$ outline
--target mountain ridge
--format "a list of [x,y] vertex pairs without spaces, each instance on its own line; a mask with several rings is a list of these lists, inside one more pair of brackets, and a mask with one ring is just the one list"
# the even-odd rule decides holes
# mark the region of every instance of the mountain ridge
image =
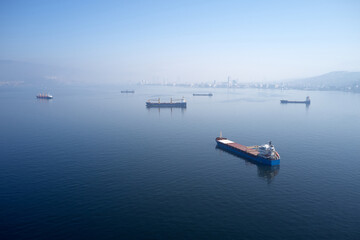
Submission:
[[335,71],[327,73],[321,75],[305,78],[296,79],[284,81],[285,84],[290,87],[295,87],[318,88],[345,88],[360,84],[360,72],[340,71]]

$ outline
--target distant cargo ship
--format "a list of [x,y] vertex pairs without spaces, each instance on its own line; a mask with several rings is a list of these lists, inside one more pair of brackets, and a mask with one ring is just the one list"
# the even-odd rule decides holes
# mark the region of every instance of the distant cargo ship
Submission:
[[121,93],[135,93],[135,91],[133,90],[125,90],[121,91]]
[[36,96],[38,99],[53,99],[53,96],[48,94],[40,94]]
[[194,93],[193,96],[213,96],[213,94],[211,93]]
[[307,96],[305,101],[294,101],[284,100],[280,100],[280,102],[284,104],[289,103],[301,103],[310,104],[311,100],[310,102],[310,98],[311,97]]
[[156,99],[151,99],[146,102],[146,107],[173,107],[182,108],[186,108],[186,102],[184,98],[180,99],[170,99],[170,102],[160,102],[160,98]]
[[222,137],[220,133],[220,137],[216,137],[217,146],[220,148],[230,152],[244,158],[263,164],[272,166],[280,164],[280,155],[276,151],[274,147],[271,142],[271,141],[267,144],[262,145],[258,146],[245,146],[234,142]]

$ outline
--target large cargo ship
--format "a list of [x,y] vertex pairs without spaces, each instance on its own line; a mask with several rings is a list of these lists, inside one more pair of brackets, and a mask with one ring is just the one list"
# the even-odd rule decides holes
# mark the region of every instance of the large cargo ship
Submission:
[[311,97],[307,96],[305,101],[296,101],[284,100],[280,100],[280,102],[284,104],[289,103],[301,103],[310,104],[311,100],[310,102],[310,98]]
[[186,102],[184,98],[180,99],[170,99],[170,102],[160,102],[160,98],[156,99],[151,99],[146,102],[146,107],[168,107],[173,108],[171,107],[182,108],[186,108]]
[[274,147],[271,142],[271,141],[267,144],[252,146],[246,146],[239,144],[227,139],[221,136],[216,138],[217,146],[222,149],[230,152],[239,156],[253,161],[259,163],[271,166],[278,165],[280,164],[280,155],[276,151]]
[[122,90],[121,93],[135,93],[135,91],[133,90]]
[[213,96],[213,94],[211,93],[194,93],[193,96]]
[[48,94],[40,94],[36,96],[36,98],[41,99],[53,99],[53,96]]

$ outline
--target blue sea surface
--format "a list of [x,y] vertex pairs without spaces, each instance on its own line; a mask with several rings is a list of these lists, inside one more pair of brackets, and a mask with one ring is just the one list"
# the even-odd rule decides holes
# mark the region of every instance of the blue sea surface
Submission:
[[[55,98],[51,100],[35,99],[38,90],[29,87],[0,90],[0,239],[360,239],[360,94],[341,92],[244,89],[201,89],[176,87],[136,86],[134,95],[121,93],[125,88],[120,86],[80,87],[56,87],[50,92]],[[215,140],[221,130],[224,137],[244,145],[257,145],[272,141],[281,157],[280,167],[271,167],[258,165],[216,148]],[[163,101],[184,96],[187,101],[187,108],[145,108],[146,99],[161,97]],[[303,104],[280,104],[280,99],[303,100],[309,95],[312,101],[310,107]],[[191,95],[196,92],[213,92],[213,97]]]

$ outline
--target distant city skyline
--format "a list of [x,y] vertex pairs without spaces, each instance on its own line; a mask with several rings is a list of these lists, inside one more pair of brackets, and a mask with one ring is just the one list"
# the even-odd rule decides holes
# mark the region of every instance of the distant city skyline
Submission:
[[0,59],[54,66],[64,69],[74,69],[85,73],[80,81],[119,83],[149,81],[156,79],[183,82],[199,82],[226,81],[228,76],[241,82],[272,81],[316,76],[333,71],[360,71],[360,1],[341,1],[183,1],[179,2],[155,1],[1,1],[0,6]]

